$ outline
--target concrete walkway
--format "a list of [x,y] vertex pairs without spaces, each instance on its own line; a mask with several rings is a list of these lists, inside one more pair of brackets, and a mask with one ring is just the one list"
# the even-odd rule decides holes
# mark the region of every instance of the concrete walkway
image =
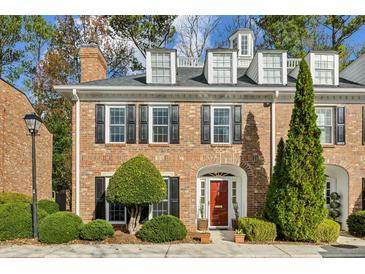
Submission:
[[242,257],[251,258],[308,257],[312,258],[317,257],[365,257],[365,241],[347,236],[340,236],[337,244],[333,245],[325,245],[321,246],[317,245],[301,244],[236,244],[232,242],[233,238],[233,231],[214,231],[212,234],[213,243],[208,245],[194,244],[174,244],[152,245],[104,245],[100,244],[86,245],[59,245],[37,246],[26,245],[22,246],[0,246],[0,257],[43,257],[47,258],[62,257],[70,258],[113,257],[184,257],[200,258],[205,257]]

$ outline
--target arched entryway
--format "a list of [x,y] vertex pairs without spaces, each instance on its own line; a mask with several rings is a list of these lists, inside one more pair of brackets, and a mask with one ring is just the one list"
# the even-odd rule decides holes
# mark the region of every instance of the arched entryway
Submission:
[[340,201],[339,199],[340,205],[339,210],[341,214],[338,219],[341,223],[341,228],[347,231],[347,226],[346,222],[348,215],[348,208],[349,200],[348,202],[349,184],[349,177],[347,171],[343,167],[335,165],[326,165],[325,169],[326,179],[325,193],[326,201],[326,207],[330,209],[330,193],[337,192],[340,196]]
[[208,224],[209,228],[221,228],[223,229],[232,228],[232,219],[235,219],[236,213],[241,217],[247,216],[247,175],[245,171],[238,166],[232,165],[211,165],[200,169],[197,175],[197,218],[204,218],[208,219]]

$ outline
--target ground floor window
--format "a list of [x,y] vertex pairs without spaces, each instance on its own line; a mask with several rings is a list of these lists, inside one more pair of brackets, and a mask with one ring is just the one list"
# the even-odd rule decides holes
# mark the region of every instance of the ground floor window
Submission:
[[[105,206],[106,214],[105,212],[106,220],[107,220],[112,223],[119,224],[125,224],[127,220],[127,211],[126,207],[122,204],[120,204],[110,203],[106,202]],[[105,192],[107,188],[109,183],[110,177],[107,177],[106,179],[105,188]]]
[[166,190],[165,199],[158,203],[152,205],[152,217],[156,217],[162,215],[168,215],[169,213],[169,204],[168,199],[169,195],[169,179],[167,178],[165,178]]

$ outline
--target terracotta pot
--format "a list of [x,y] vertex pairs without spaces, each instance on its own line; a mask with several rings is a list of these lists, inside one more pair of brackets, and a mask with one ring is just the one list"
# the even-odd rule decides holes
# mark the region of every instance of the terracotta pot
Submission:
[[198,219],[197,222],[197,229],[201,231],[208,230],[208,219]]
[[210,233],[201,233],[200,236],[200,240],[202,244],[209,244],[210,242]]
[[238,244],[244,243],[245,238],[245,234],[236,234],[234,235],[235,243],[240,243]]

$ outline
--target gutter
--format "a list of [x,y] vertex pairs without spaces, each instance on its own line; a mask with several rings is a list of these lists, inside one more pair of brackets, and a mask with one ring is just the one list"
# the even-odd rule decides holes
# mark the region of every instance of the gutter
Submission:
[[76,164],[75,171],[76,175],[75,182],[76,180],[75,191],[75,200],[76,198],[75,205],[75,211],[76,215],[80,216],[80,100],[78,96],[76,88],[72,90],[74,100],[76,100],[76,154],[75,158]]
[[271,158],[272,156],[271,163],[271,168],[272,172],[275,165],[276,151],[276,100],[279,96],[279,92],[280,91],[276,90],[273,95],[273,100],[271,106]]

